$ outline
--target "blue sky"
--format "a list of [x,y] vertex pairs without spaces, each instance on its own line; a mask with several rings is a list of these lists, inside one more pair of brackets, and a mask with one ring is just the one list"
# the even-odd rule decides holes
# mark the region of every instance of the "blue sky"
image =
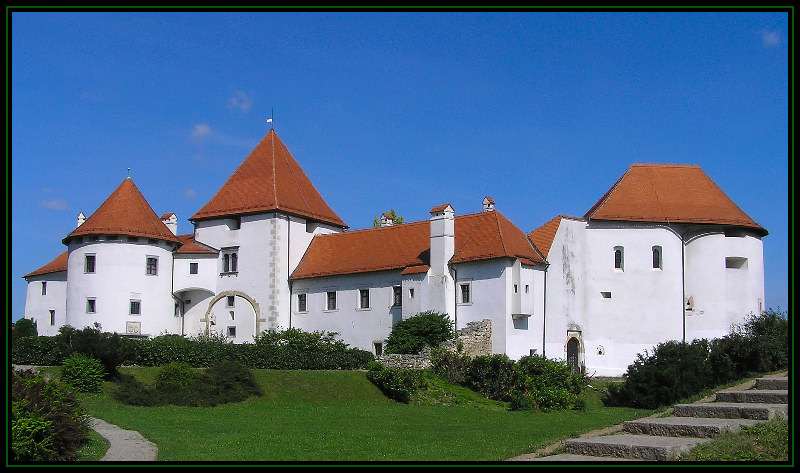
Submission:
[[559,214],[581,217],[634,162],[698,164],[742,210],[770,232],[764,240],[766,306],[788,309],[789,195],[789,26],[785,12],[18,12],[11,13],[11,78],[10,216],[12,321],[23,316],[26,284],[21,276],[44,265],[66,249],[61,240],[74,229],[78,212],[90,215],[127,176],[127,171],[157,214],[177,213],[180,234],[193,231],[188,218],[210,199],[269,129],[267,118],[328,203],[353,230],[371,226],[373,218],[392,208],[408,222],[426,219],[432,207],[449,202],[459,215],[480,211],[483,196],[493,196],[498,209],[526,233]]

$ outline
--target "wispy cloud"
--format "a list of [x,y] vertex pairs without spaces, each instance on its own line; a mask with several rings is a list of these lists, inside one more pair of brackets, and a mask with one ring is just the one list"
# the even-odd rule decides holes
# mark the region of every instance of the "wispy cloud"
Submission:
[[69,208],[69,204],[65,200],[61,199],[55,199],[47,201],[42,201],[39,203],[40,207],[53,210],[65,210]]
[[771,47],[779,45],[781,41],[781,36],[779,31],[774,31],[766,30],[761,32],[762,43],[764,46]]
[[196,124],[192,132],[191,136],[194,141],[201,141],[207,138],[211,133],[211,129],[209,125],[205,124]]
[[196,193],[195,190],[191,189],[187,189],[184,191],[184,195],[187,197],[196,197]]
[[228,100],[227,108],[232,109],[238,109],[244,112],[249,111],[252,105],[252,100],[246,93],[237,90],[234,96]]

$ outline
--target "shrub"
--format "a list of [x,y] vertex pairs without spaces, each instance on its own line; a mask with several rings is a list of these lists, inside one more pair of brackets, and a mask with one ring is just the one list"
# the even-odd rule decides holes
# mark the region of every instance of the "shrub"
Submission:
[[509,395],[516,379],[515,362],[511,360],[505,354],[497,354],[489,356],[478,356],[473,358],[467,371],[464,383],[466,387],[478,392],[491,399],[505,402],[509,400]]
[[79,392],[98,392],[101,390],[105,373],[103,366],[99,361],[91,357],[77,353],[75,353],[65,360],[62,369],[61,380],[72,387]]
[[13,341],[11,348],[12,363],[24,365],[49,366],[62,365],[64,358],[59,341],[56,337],[36,337],[24,337]]
[[78,330],[66,325],[60,329],[58,337],[62,352],[67,356],[77,352],[94,358],[100,361],[104,368],[106,375],[106,379],[119,379],[118,367],[125,361],[130,361],[134,352],[130,340],[124,339],[116,333],[101,332],[100,324],[95,323],[94,327],[88,327]]
[[73,392],[66,386],[45,379],[29,370],[25,371],[14,370],[12,376],[12,417],[11,421],[12,441],[12,460],[24,462],[29,461],[69,461],[75,458],[79,449],[86,443],[89,426],[84,409],[80,407]]
[[206,370],[205,374],[212,387],[212,398],[219,399],[219,403],[236,402],[240,402],[255,396],[261,396],[262,392],[256,381],[252,371],[240,363],[233,361],[224,361],[211,366]]
[[453,324],[447,314],[443,314],[433,311],[426,311],[397,322],[392,329],[386,343],[386,353],[417,354],[427,345],[436,348],[444,341],[455,338],[455,332]]
[[412,395],[423,385],[423,377],[420,370],[408,370],[384,367],[380,363],[372,361],[367,372],[367,378],[383,392],[387,397],[398,402],[405,403],[409,403]]
[[468,355],[454,352],[450,350],[438,348],[431,350],[431,356],[432,370],[434,374],[452,384],[464,385],[467,374],[472,360]]
[[22,318],[15,322],[12,326],[12,342],[15,342],[20,339],[27,337],[37,337],[38,335],[36,322],[30,319]]
[[584,405],[578,399],[583,383],[582,375],[573,372],[571,368],[567,363],[556,360],[550,360],[538,355],[533,355],[521,358],[514,366],[515,376],[514,385],[509,396],[509,410],[523,410],[536,409],[544,411],[559,409],[582,409]]

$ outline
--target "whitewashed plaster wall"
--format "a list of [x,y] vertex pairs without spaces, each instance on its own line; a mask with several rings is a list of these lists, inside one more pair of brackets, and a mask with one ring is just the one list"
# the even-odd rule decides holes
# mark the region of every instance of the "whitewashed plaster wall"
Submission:
[[[162,332],[180,333],[180,317],[174,317],[174,300],[172,296],[172,250],[175,245],[160,240],[152,242],[145,238],[140,238],[134,242],[121,235],[118,240],[102,240],[69,244],[67,279],[68,290],[66,300],[67,324],[80,329],[98,322],[104,332],[135,333],[132,328],[138,325],[138,335],[157,335]],[[157,275],[146,275],[146,260],[149,255],[159,258]],[[95,272],[88,274],[84,271],[85,257],[88,253],[96,255]],[[130,300],[140,300],[141,315],[130,315]],[[87,298],[95,298],[96,310],[95,314],[87,313]]]
[[[57,334],[60,327],[66,324],[67,317],[66,312],[67,271],[61,271],[28,278],[24,318],[32,320],[37,323],[37,333],[41,336],[53,336]],[[45,295],[42,294],[42,282],[46,283]],[[51,325],[50,310],[54,311],[54,319]]]

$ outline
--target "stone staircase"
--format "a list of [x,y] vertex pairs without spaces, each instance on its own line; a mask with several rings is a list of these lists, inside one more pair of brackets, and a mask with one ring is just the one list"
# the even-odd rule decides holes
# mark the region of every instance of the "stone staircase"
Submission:
[[738,433],[742,426],[751,426],[778,417],[788,418],[788,377],[768,377],[757,379],[745,387],[717,392],[712,402],[700,402],[674,405],[671,417],[651,418],[624,422],[620,434],[570,439],[565,442],[567,453],[530,459],[536,461],[594,462],[599,461],[667,461],[674,460],[697,445],[707,442],[728,432]]

